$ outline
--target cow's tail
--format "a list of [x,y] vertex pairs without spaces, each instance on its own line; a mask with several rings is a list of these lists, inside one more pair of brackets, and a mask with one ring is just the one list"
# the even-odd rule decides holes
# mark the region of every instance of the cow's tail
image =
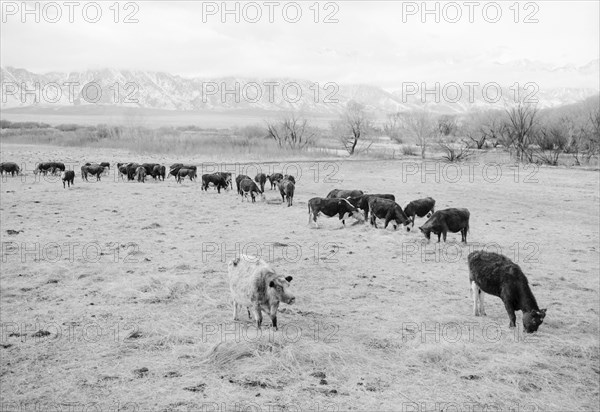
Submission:
[[308,207],[308,224],[310,224],[311,216],[311,206],[309,202]]

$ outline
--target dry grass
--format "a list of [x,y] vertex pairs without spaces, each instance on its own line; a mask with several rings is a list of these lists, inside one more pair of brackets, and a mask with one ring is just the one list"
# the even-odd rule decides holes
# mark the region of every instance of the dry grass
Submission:
[[[503,164],[501,178],[495,183],[483,178],[483,165],[460,165],[464,177],[456,183],[422,174],[421,162],[365,161],[337,162],[336,184],[312,177],[313,160],[302,164],[293,207],[282,206],[275,191],[267,190],[267,202],[243,203],[232,193],[201,192],[197,182],[120,183],[111,178],[83,184],[78,176],[71,191],[54,180],[33,181],[31,176],[2,179],[0,207],[1,242],[16,242],[16,249],[4,248],[4,253],[21,252],[21,245],[41,244],[40,251],[51,243],[98,244],[104,254],[98,260],[82,257],[79,245],[72,260],[63,245],[61,258],[54,262],[45,255],[6,255],[2,268],[0,290],[2,324],[0,378],[3,409],[25,404],[29,409],[50,410],[57,404],[97,405],[102,410],[135,405],[143,411],[236,410],[255,404],[263,410],[353,410],[442,410],[455,404],[462,410],[522,410],[597,410],[599,399],[599,204],[597,172],[543,167],[535,174],[536,183],[523,183],[532,170],[522,168],[516,179],[510,163]],[[320,230],[307,226],[307,201],[336,187],[395,193],[401,204],[431,194],[439,207],[467,207],[472,213],[469,244],[463,247],[452,234],[447,244],[423,244],[419,233],[376,229],[360,223],[341,229],[337,219],[320,219]],[[466,258],[471,249],[496,246],[522,266],[541,307],[548,307],[548,317],[533,337],[511,329],[500,299],[486,298],[487,319],[472,317]],[[259,335],[243,313],[240,322],[232,323],[225,264],[237,251],[256,243],[278,271],[295,276],[292,285],[298,303],[281,307],[279,332],[263,327]],[[117,150],[2,145],[2,160],[28,163],[53,158],[82,163],[84,159],[140,160],[137,153]],[[142,158],[167,163],[179,160],[200,163],[204,156],[147,155]],[[415,174],[406,174],[415,165],[421,169]],[[115,262],[114,245],[120,252]],[[132,241],[138,249],[125,246]]]

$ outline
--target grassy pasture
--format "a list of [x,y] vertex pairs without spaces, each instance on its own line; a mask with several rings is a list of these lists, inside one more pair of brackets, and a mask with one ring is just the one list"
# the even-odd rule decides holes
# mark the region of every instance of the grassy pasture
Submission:
[[[263,155],[299,177],[293,207],[282,206],[275,191],[267,190],[267,202],[246,203],[233,193],[201,192],[199,182],[150,181],[144,184],[120,182],[112,173],[100,182],[82,182],[78,174],[70,191],[53,177],[24,176],[1,179],[0,214],[2,261],[0,280],[0,367],[1,403],[3,410],[67,410],[69,405],[90,410],[228,411],[339,410],[518,410],[553,411],[598,410],[599,395],[599,176],[596,170],[516,166],[493,156],[458,166],[431,161],[404,160],[278,159],[278,153],[268,152]],[[459,235],[450,234],[447,244],[425,244],[417,231],[375,229],[360,223],[343,228],[337,220],[321,218],[319,230],[307,225],[307,200],[324,195],[334,188],[359,188],[372,192],[394,193],[402,206],[413,199],[432,195],[438,207],[467,207],[472,213],[468,245],[459,244]],[[500,298],[486,297],[487,318],[472,317],[466,258],[470,251],[482,248],[501,251],[523,267],[541,308],[549,308],[545,321],[536,335],[522,335],[518,313],[518,329],[511,330]],[[281,307],[279,331],[255,330],[248,321],[232,322],[225,263],[239,252],[258,253],[281,273],[292,275],[297,304]],[[1,160],[31,165],[43,160],[59,159],[76,169],[86,161],[210,162],[239,173],[255,174],[254,153],[139,153],[136,147],[115,148],[26,145],[2,143]]]

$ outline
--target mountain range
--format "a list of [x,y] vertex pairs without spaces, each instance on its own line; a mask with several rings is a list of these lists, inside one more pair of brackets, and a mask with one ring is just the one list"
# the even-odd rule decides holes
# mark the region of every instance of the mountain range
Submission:
[[[509,84],[487,83],[470,88],[464,83],[428,84],[406,83],[398,90],[388,90],[368,84],[320,84],[304,79],[276,78],[264,79],[244,77],[202,78],[189,78],[163,72],[132,70],[104,69],[67,72],[34,73],[22,68],[1,67],[0,78],[2,85],[2,110],[14,113],[24,110],[64,110],[77,107],[85,108],[88,112],[113,107],[182,112],[212,112],[216,113],[239,112],[274,112],[297,111],[308,114],[330,116],[340,114],[351,100],[364,104],[368,111],[380,114],[418,109],[424,107],[436,113],[462,113],[475,109],[500,108],[515,100],[515,89]],[[540,108],[561,106],[579,101],[599,93],[597,82],[589,81],[589,87],[556,87],[543,89],[532,83],[520,95],[536,99]],[[512,62],[514,67],[520,67],[540,75],[573,76],[573,72],[582,78],[597,78],[599,72],[598,59],[580,67],[570,66],[546,68],[529,61]],[[427,90],[418,90],[422,85]]]

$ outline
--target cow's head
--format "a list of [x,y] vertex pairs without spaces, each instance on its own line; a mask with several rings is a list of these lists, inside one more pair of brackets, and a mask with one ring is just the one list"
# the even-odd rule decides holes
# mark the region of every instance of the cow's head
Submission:
[[346,198],[351,205],[355,207],[359,207],[358,206],[363,196],[353,197],[350,196]]
[[288,289],[292,280],[292,276],[282,277],[282,276],[274,279],[270,281],[269,286],[269,294],[278,301],[281,301],[287,304],[293,304],[295,301],[295,296],[289,293]]
[[523,324],[525,332],[530,333],[536,332],[541,324],[542,324],[546,314],[546,309],[543,309],[539,311],[534,310],[529,312],[523,312]]
[[429,242],[430,238],[431,230],[422,226],[423,227],[419,227],[419,229],[424,235],[425,237]]

